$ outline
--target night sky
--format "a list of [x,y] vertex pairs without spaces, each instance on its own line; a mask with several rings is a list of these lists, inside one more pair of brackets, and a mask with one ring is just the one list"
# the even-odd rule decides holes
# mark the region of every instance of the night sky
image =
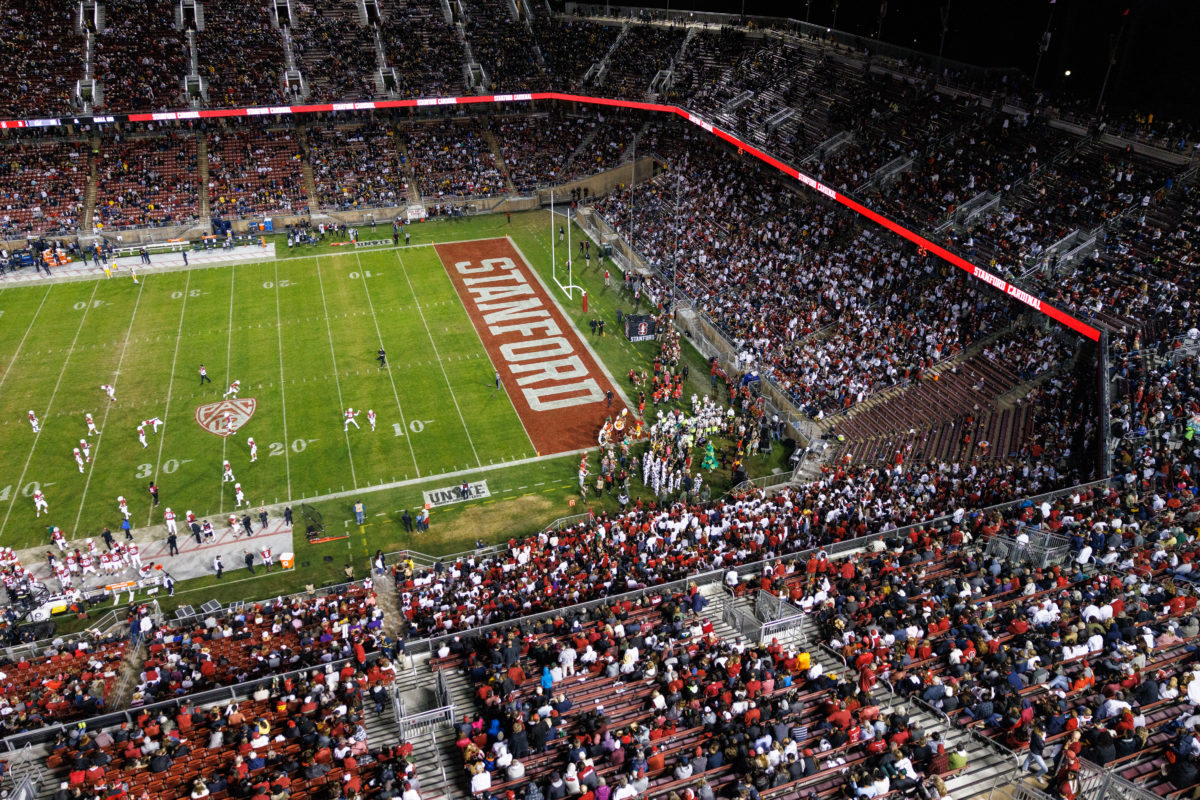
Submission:
[[[1049,22],[1052,37],[1038,74],[1038,86],[1087,98],[1094,109],[1108,63],[1114,37],[1121,37],[1106,97],[1109,108],[1154,113],[1157,118],[1184,118],[1200,123],[1200,83],[1195,76],[1195,62],[1200,50],[1200,0],[1059,0],[1054,5],[1047,0],[951,0],[944,56],[983,66],[1016,66],[1032,76],[1037,62],[1038,45]],[[888,0],[881,39],[936,55],[941,35],[941,10],[948,0]],[[745,1],[745,13],[790,17],[825,25],[833,24],[835,0],[790,0],[786,2]],[[878,29],[881,0],[838,0],[837,28],[871,37]],[[743,9],[740,0],[676,0],[669,7],[738,13]],[[666,0],[631,4],[664,7]]]

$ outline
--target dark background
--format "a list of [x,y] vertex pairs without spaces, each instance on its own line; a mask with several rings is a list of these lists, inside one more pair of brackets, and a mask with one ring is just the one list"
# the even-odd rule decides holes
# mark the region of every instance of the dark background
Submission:
[[[969,63],[994,67],[1016,66],[1032,77],[1038,60],[1038,46],[1048,25],[1052,36],[1038,72],[1037,86],[1053,93],[1065,93],[1088,100],[1088,110],[1096,106],[1114,42],[1119,39],[1105,99],[1109,110],[1153,113],[1156,119],[1200,120],[1200,82],[1195,73],[1196,58],[1200,53],[1200,0],[1060,0],[1052,5],[1048,0],[949,0],[949,28],[945,41],[944,56]],[[786,2],[744,1],[744,13],[788,17],[833,26],[836,5],[836,28],[863,36],[875,36],[879,30],[881,0],[790,0]],[[937,55],[942,29],[942,11],[948,0],[887,0],[881,40]],[[672,0],[668,7],[702,11],[743,12],[742,0]],[[666,0],[628,0],[620,4],[667,8]]]

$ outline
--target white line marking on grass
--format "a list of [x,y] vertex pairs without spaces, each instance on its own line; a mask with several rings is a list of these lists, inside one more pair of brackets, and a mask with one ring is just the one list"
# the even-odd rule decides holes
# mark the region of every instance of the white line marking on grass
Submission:
[[[352,497],[359,498],[367,494],[415,485],[426,484],[476,475],[480,472],[489,472],[522,465],[542,462],[547,458],[564,458],[597,451],[599,447],[594,447],[556,453],[545,457],[533,456],[481,467],[474,467],[417,478],[407,478],[373,486],[328,493],[324,495],[297,499],[297,503],[301,502],[311,504]],[[421,506],[413,506],[414,509]]]
[[[13,496],[3,521],[0,525],[0,535],[3,534],[18,496],[21,496],[20,488],[23,484],[30,463],[44,427],[35,436],[35,437],[13,492]],[[82,316],[71,346],[73,351],[93,304],[99,285],[97,280],[87,305],[83,310]],[[55,398],[60,387],[69,362],[70,353],[63,360],[63,364],[59,375],[46,407],[45,414],[48,419]]]
[[[182,330],[188,298],[188,291],[190,287],[190,270],[185,281],[185,288],[182,295],[182,306],[177,331],[177,339],[173,357],[166,401],[163,416],[164,424],[169,418],[169,412],[179,350],[182,337]],[[156,484],[161,462],[161,458],[167,433],[164,429],[160,436],[160,441],[154,469],[151,480]],[[154,509],[153,503],[148,511],[147,526],[151,525]]]
[[[344,415],[346,408],[343,402],[340,381],[337,376],[337,365],[327,307],[326,297],[323,288],[323,280],[320,269],[320,256],[316,256],[316,271],[320,289],[333,365],[333,373],[338,396],[340,413]],[[344,433],[352,476],[352,484],[357,488],[357,482],[354,467],[352,451],[348,434],[348,430],[344,422]]]
[[[355,256],[359,268],[358,273],[363,284],[368,304],[379,342],[381,348],[386,348],[374,309],[364,271],[361,264],[361,259],[356,251]],[[407,430],[408,424],[404,414],[391,368],[387,367],[386,369],[392,389],[394,398],[401,418],[401,427]],[[415,457],[415,450],[411,436],[405,436],[408,444],[415,471],[420,477],[420,470]]]
[[[230,364],[232,341],[233,327],[236,265],[231,265],[230,287],[229,328],[227,342],[226,371],[225,385],[228,389],[232,375]],[[223,513],[223,487],[225,482],[222,476],[219,488],[219,513]],[[222,458],[223,464],[227,457],[226,452],[228,436],[222,436]]]
[[396,255],[408,286],[414,297],[416,310],[421,319],[431,343],[440,369],[446,382],[451,397],[467,437],[477,464],[482,467],[482,463],[479,457],[455,394],[441,357],[420,305],[416,293],[400,253],[397,250]]
[[12,371],[12,367],[15,365],[29,334],[34,328],[38,317],[50,293],[52,286],[48,286],[47,291],[43,297],[20,342],[12,357],[2,375],[0,375],[0,388],[1,390],[8,376]]
[[[275,261],[275,287],[277,318],[277,323],[276,327],[279,349],[280,374],[281,378],[280,386],[284,443],[290,442],[287,432],[287,424],[284,369],[282,344],[281,317],[279,291],[278,261]],[[289,448],[285,447],[284,451],[288,490],[287,497],[291,498],[292,492],[290,478],[290,463]]]
[[[90,480],[95,471],[98,464],[99,451],[110,410],[114,404],[110,402],[105,404],[105,409],[101,423],[101,430],[93,447],[95,454],[92,460],[92,467],[88,469],[79,508],[71,533],[72,538],[76,535],[90,486]],[[140,302],[145,286],[148,282],[148,278],[143,278],[139,284],[139,288],[123,345],[120,353],[113,383],[114,391],[119,382],[119,377],[124,358],[129,344],[129,335],[133,328]]]

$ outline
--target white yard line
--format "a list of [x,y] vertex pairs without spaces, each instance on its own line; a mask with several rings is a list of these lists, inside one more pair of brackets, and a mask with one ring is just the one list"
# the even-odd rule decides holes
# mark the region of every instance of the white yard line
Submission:
[[[165,429],[165,422],[169,420],[170,403],[173,393],[173,384],[176,372],[176,368],[180,345],[182,338],[182,330],[190,285],[190,273],[189,271],[185,284],[182,297],[182,305],[170,375],[168,383],[168,389],[163,416],[164,426],[160,437],[160,442],[151,479],[156,485],[161,463],[161,458],[167,433]],[[151,524],[154,508],[152,503],[148,512],[147,525]]]
[[[377,336],[381,348],[386,348],[374,309],[359,255],[356,251],[355,255],[359,270],[360,278],[363,283],[372,320],[376,328]],[[408,424],[402,408],[392,370],[390,364],[387,368],[387,372],[398,411],[401,417],[401,426],[404,431],[408,432]],[[408,444],[416,475],[420,477],[420,470],[415,455],[415,450],[411,435],[406,435],[405,438]],[[414,294],[414,304],[416,299]]]
[[[293,506],[297,503],[315,504],[328,501],[353,497],[360,497],[367,494],[444,480],[453,483],[456,489],[461,478],[523,465],[541,462],[547,459],[562,459],[596,451],[599,447],[592,447],[556,453],[549,456],[534,456],[478,467],[461,469],[421,478],[413,478],[366,487],[304,498],[294,501]],[[563,485],[574,485],[570,481]]]
[[34,329],[37,319],[51,291],[52,287],[48,286],[45,294],[26,330],[12,357],[0,378],[0,388],[1,390],[9,374],[11,374],[13,365],[15,364],[21,352],[30,332]]
[[[228,390],[232,376],[230,364],[233,328],[236,265],[231,265],[231,273],[230,280],[231,284],[229,314],[229,326],[227,342],[227,352],[225,365],[226,371],[225,384]],[[223,514],[224,491],[223,487],[225,482],[222,474],[221,482],[219,486],[219,513]],[[228,436],[222,436],[222,463],[228,458],[226,452]]]
[[432,334],[422,310],[420,302],[399,252],[397,250],[396,255],[407,284],[414,299],[414,305],[421,319],[432,346],[438,365],[442,372],[452,399],[478,466],[483,466],[475,447],[466,422],[446,371]]
[[[21,489],[38,442],[41,435],[40,431],[35,435],[34,440],[13,491],[13,495],[3,521],[0,525],[0,537],[3,534],[18,496],[21,496]],[[88,302],[83,311],[80,322],[71,346],[73,351],[92,307],[100,284],[96,282]],[[65,375],[70,358],[70,352],[63,360],[62,367],[54,388],[48,400],[44,417],[48,418],[55,398]]]
[[[68,538],[74,538],[78,531],[80,521],[90,486],[91,478],[97,467],[100,446],[104,432],[107,428],[107,419],[114,403],[107,401],[101,423],[101,428],[93,448],[92,466],[88,469],[77,515]],[[142,295],[148,279],[144,277],[139,284],[139,289],[128,325],[112,383],[114,390],[118,386],[124,358],[126,353]]]
[[[320,256],[316,256],[316,269],[321,295],[333,366],[333,371],[338,397],[340,411],[344,418],[346,407],[343,402],[331,328],[329,324],[329,318],[326,298],[323,288],[323,280],[319,265]],[[351,470],[352,483],[357,489],[357,482],[354,467],[352,450],[345,422],[343,422],[344,428],[344,433]]]
[[279,292],[278,263],[276,261],[274,278],[276,300],[277,318],[276,328],[279,348],[280,382],[281,403],[284,439],[285,470],[287,477],[287,498],[291,498],[289,442],[287,431],[286,399],[283,354],[282,333],[281,329],[282,325]]

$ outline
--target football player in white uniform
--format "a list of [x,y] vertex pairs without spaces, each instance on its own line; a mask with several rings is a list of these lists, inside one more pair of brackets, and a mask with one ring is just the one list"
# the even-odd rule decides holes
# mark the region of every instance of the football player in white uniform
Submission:
[[90,463],[92,459],[90,453],[90,445],[86,439],[80,439],[80,447],[84,456],[86,461]]
[[244,502],[248,508],[250,505],[246,499],[240,483],[235,483],[235,497],[236,499],[235,508],[240,508]]
[[223,482],[235,482],[235,479],[230,462],[226,459],[223,463]]
[[348,430],[349,424],[354,424],[357,430],[360,427],[355,418],[359,414],[349,407],[345,412],[344,431]]
[[33,410],[28,411],[28,417],[34,433],[36,434],[40,432],[40,423],[38,419]]
[[222,395],[223,399],[232,396],[235,400],[240,390],[240,380],[235,380],[230,383],[228,390]]
[[33,495],[33,501],[35,504],[36,516],[39,518],[43,510],[48,513],[48,504],[43,493],[39,488]]
[[99,435],[100,431],[96,427],[93,417],[91,413],[85,413],[85,420],[88,430],[88,435]]
[[175,514],[170,507],[165,509],[164,516],[164,520],[169,533],[177,535],[176,515]]
[[250,453],[250,462],[252,463],[257,460],[258,449],[254,439],[249,437],[248,442]]
[[370,425],[371,430],[375,432],[376,426],[376,415],[373,409],[368,409],[367,414],[367,418]]
[[144,426],[139,424],[137,427],[137,433],[138,439],[144,449],[148,447]]
[[152,433],[157,433],[159,428],[163,423],[161,419],[157,417],[152,418],[144,421],[142,425],[152,425]]
[[77,462],[79,472],[82,473],[84,472],[84,462],[83,457],[79,448],[74,448],[73,452],[75,461]]
[[110,384],[105,384],[100,387],[105,393],[108,397],[110,401],[115,401],[115,387]]

